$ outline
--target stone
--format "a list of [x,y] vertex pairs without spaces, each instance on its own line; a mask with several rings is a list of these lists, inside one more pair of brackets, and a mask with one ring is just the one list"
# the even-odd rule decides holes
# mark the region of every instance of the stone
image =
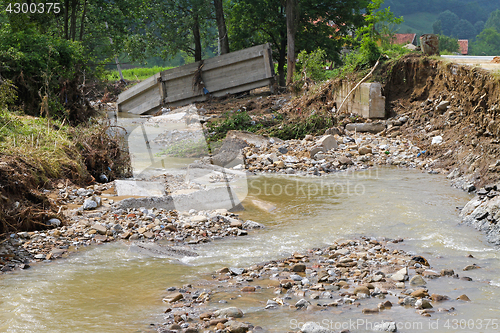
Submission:
[[463,271],[467,271],[471,270],[478,269],[481,267],[476,264],[471,264],[473,265],[468,265],[465,267],[464,267]]
[[243,274],[246,270],[244,268],[240,268],[232,267],[230,268],[229,269],[230,273],[234,275],[239,275]]
[[198,224],[199,223],[203,223],[208,221],[208,218],[205,216],[199,215],[195,215],[197,216],[194,216],[190,218],[191,222]]
[[372,148],[365,146],[363,146],[358,149],[358,153],[361,155],[371,154],[372,152]]
[[106,235],[107,231],[107,228],[104,226],[100,224],[95,224],[90,227],[98,233],[102,235]]
[[324,135],[317,141],[316,145],[322,147],[324,152],[328,152],[329,150],[338,148],[338,144],[336,140],[333,135]]
[[150,239],[154,237],[154,234],[150,231],[146,231],[148,232],[143,233],[143,236],[146,238]]
[[282,169],[286,166],[285,165],[284,161],[280,160],[281,161],[277,161],[274,163],[275,167],[280,168],[278,169]]
[[314,156],[320,152],[324,151],[322,147],[318,146],[313,146],[315,147],[312,147],[309,151],[310,158],[314,158]]
[[436,136],[432,138],[431,144],[433,145],[437,144],[441,144],[443,141],[443,140],[442,136]]
[[235,228],[242,228],[243,224],[240,220],[232,218],[228,218],[228,219],[230,223],[230,227]]
[[247,286],[245,287],[244,287],[240,290],[243,292],[255,292],[256,288],[253,286]]
[[421,275],[415,275],[410,279],[410,283],[411,285],[415,285],[419,286],[427,284],[426,283],[426,282]]
[[391,279],[398,282],[402,282],[406,280],[408,277],[408,270],[406,266],[405,268],[401,269],[395,273],[391,276]]
[[453,269],[443,269],[440,274],[442,275],[440,276],[451,276],[455,275],[455,273]]
[[248,220],[243,223],[243,228],[246,229],[260,229],[265,228],[264,225],[261,224],[257,222],[250,220]]
[[221,309],[214,312],[214,315],[217,317],[226,317],[239,318],[243,317],[243,311],[235,307],[229,307],[227,308]]
[[368,308],[364,308],[362,311],[363,314],[375,314],[380,312],[378,308],[374,308],[372,309]]
[[83,209],[86,210],[92,210],[98,207],[98,203],[91,199],[86,199],[83,204]]
[[430,279],[439,278],[440,276],[440,274],[434,271],[430,270],[427,270],[422,273],[422,276]]
[[230,272],[229,268],[227,267],[225,267],[220,269],[216,272],[220,274],[225,274]]
[[435,110],[441,112],[446,111],[448,107],[450,104],[450,102],[448,101],[444,101],[440,102],[436,107]]
[[330,330],[322,326],[318,323],[314,322],[306,322],[302,327],[300,330],[301,332],[306,333],[334,333]]
[[247,324],[241,322],[235,321],[227,321],[225,325],[226,330],[227,330],[231,333],[243,333],[247,332],[250,328],[251,327]]
[[429,295],[426,289],[419,289],[417,290],[412,292],[411,295],[413,297],[419,298],[423,298],[429,296]]
[[55,218],[52,218],[47,221],[47,225],[51,226],[58,227],[61,225],[61,221],[59,219]]
[[457,297],[457,300],[468,301],[470,301],[469,297],[467,295],[463,294],[464,295],[459,295],[461,296]]
[[431,300],[434,302],[439,302],[449,300],[449,297],[444,295],[434,294],[431,295]]
[[426,299],[418,299],[415,304],[415,308],[418,309],[428,309],[433,308],[433,307],[430,302]]
[[334,127],[327,129],[325,132],[326,135],[339,135],[339,136],[343,134],[343,130],[341,128],[335,127]]
[[213,313],[211,312],[206,312],[201,314],[200,314],[199,318],[202,320],[206,319],[210,319],[213,315]]
[[300,299],[295,305],[296,308],[300,309],[305,307],[306,308],[310,305],[312,304],[308,301],[304,299]]
[[180,300],[184,298],[182,293],[175,293],[165,297],[164,298],[163,300],[164,302],[173,303]]
[[365,286],[359,286],[355,288],[353,292],[356,295],[361,294],[365,294],[369,296],[370,294],[369,288],[368,288]]
[[342,165],[352,165],[354,164],[352,160],[345,156],[341,156],[340,158],[339,156],[338,162]]
[[305,264],[297,263],[299,264],[295,264],[291,267],[291,271],[294,272],[305,272],[306,268],[306,265]]
[[240,138],[236,137],[231,137],[227,135],[223,142],[222,147],[218,150],[217,154],[212,157],[213,164],[219,166],[229,168],[235,166],[239,164],[243,164],[244,158],[243,159],[242,148],[248,147],[248,143],[244,140]]

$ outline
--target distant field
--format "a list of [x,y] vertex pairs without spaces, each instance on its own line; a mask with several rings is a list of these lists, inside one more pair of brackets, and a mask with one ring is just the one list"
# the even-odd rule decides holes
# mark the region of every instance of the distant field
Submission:
[[421,12],[403,16],[404,21],[399,27],[398,33],[406,33],[409,31],[412,33],[416,33],[420,32],[427,33],[433,33],[432,26],[436,20],[438,15],[436,14],[425,12]]
[[[122,70],[122,72],[124,79],[132,81],[139,80],[143,80],[159,72],[169,69],[174,67],[160,67],[156,66],[149,68],[138,68],[128,69]],[[107,79],[111,81],[115,81],[120,79],[118,71],[114,70],[107,73]]]

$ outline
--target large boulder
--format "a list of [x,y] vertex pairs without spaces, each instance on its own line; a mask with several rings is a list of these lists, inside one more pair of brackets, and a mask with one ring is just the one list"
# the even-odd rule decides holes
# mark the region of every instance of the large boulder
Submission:
[[248,143],[243,140],[236,138],[226,138],[223,143],[217,154],[212,157],[213,164],[220,166],[226,167],[230,167],[235,166],[239,164],[243,164],[244,160],[243,158],[242,149],[249,146]]

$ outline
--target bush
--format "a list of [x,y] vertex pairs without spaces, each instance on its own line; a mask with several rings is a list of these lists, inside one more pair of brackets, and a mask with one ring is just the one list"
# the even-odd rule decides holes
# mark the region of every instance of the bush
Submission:
[[59,118],[66,118],[73,123],[77,123],[87,120],[89,109],[84,100],[81,90],[84,72],[88,79],[92,71],[86,64],[88,60],[83,46],[78,42],[69,41],[48,35],[43,35],[34,30],[29,30],[13,32],[7,23],[0,30],[0,71],[4,79],[10,80],[16,88],[18,98],[16,103],[26,114],[35,115],[42,114]]
[[295,79],[301,80],[305,80],[309,79],[315,82],[322,81],[326,79],[326,72],[324,68],[326,57],[326,52],[320,48],[319,48],[309,54],[304,50],[300,52],[297,58],[297,69],[296,73],[299,77]]
[[439,40],[439,49],[440,53],[451,53],[458,52],[459,48],[458,39],[451,37],[449,37],[444,35],[440,35],[438,36]]

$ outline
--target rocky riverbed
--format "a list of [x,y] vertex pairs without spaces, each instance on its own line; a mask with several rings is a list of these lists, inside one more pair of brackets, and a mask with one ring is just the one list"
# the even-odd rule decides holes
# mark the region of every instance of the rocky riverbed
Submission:
[[[230,305],[232,300],[252,295],[252,302],[263,311],[284,311],[292,317],[300,317],[300,313],[308,314],[319,312],[337,314],[345,312],[355,313],[362,319],[382,313],[393,311],[393,307],[402,307],[425,317],[449,318],[462,303],[471,301],[465,294],[452,298],[426,286],[430,279],[460,279],[466,283],[472,279],[466,276],[460,276],[451,268],[435,271],[424,257],[411,255],[394,247],[403,240],[361,238],[361,239],[335,241],[330,247],[311,249],[304,253],[295,253],[288,257],[243,268],[235,267],[222,267],[204,280],[179,287],[169,287],[162,298],[166,305],[164,322],[156,326],[157,332],[256,332],[267,331],[256,322],[252,323],[245,320],[247,316],[241,309]],[[299,328],[302,333],[342,331],[313,322],[305,322]],[[399,323],[389,321],[376,326],[373,330],[396,332]],[[471,265],[463,268],[463,272],[480,267]],[[281,331],[294,331],[289,327],[282,327]]]
[[95,185],[87,188],[59,191],[59,196],[70,201],[73,205],[82,204],[79,208],[70,213],[67,222],[63,225],[59,219],[52,219],[48,221],[50,229],[42,231],[12,233],[2,241],[0,249],[0,272],[7,272],[17,269],[25,269],[35,262],[48,261],[64,257],[82,247],[119,240],[132,244],[137,241],[144,242],[166,241],[173,245],[190,245],[209,242],[227,237],[247,236],[249,230],[263,228],[261,224],[250,220],[246,221],[239,219],[237,215],[229,212],[225,209],[209,210],[198,211],[194,210],[180,212],[175,210],[136,208],[124,209],[116,208],[113,204],[113,200],[100,196],[103,191],[109,189],[110,185]]

